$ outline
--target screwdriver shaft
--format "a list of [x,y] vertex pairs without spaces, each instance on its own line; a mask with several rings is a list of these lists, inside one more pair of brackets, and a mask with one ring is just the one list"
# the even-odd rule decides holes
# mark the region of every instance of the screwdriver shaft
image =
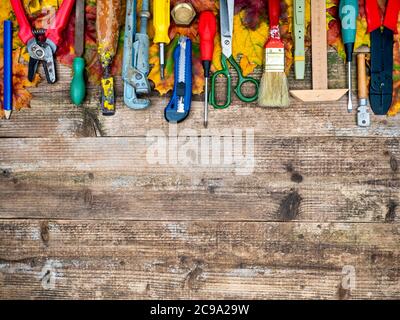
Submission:
[[205,93],[204,110],[204,127],[207,128],[208,124],[208,79],[209,81],[208,77],[205,77]]
[[165,45],[164,43],[160,43],[159,46],[159,50],[160,68],[160,76],[163,81],[165,77]]
[[347,108],[349,113],[351,113],[353,109],[352,100],[352,71],[351,62],[348,62],[348,90],[349,88],[348,97],[348,106]]

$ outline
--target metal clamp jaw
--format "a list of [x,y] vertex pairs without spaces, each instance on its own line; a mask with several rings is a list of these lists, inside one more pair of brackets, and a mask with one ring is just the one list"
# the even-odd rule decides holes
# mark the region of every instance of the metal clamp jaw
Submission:
[[127,3],[126,24],[125,28],[124,49],[123,64],[122,77],[124,81],[124,101],[127,107],[134,109],[143,109],[150,106],[150,100],[148,99],[138,98],[138,95],[148,94],[152,91],[148,80],[149,68],[149,39],[147,33],[147,22],[150,16],[149,9],[149,4],[148,0],[143,0],[142,6],[142,10],[140,14],[141,22],[141,27],[140,32],[136,32],[137,24],[136,10],[137,4],[137,0],[128,0]]

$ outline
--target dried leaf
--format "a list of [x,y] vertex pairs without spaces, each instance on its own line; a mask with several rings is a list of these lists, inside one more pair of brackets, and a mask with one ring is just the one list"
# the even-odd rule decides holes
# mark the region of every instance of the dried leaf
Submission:
[[[38,86],[37,85],[41,79],[37,74],[33,82],[29,82],[27,78],[28,72],[28,68],[26,64],[20,63],[21,53],[20,55],[21,49],[17,49],[13,51],[13,109],[18,110],[29,107],[32,96],[26,88]],[[3,105],[3,101],[0,100],[0,118],[4,117]],[[3,77],[4,72],[2,59],[1,58],[0,73],[0,77]],[[0,91],[1,99],[3,98],[3,80],[0,83]]]

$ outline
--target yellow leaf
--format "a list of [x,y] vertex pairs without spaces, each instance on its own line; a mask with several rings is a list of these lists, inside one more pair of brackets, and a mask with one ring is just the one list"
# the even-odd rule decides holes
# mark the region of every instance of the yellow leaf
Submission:
[[35,15],[46,12],[49,9],[53,9],[55,10],[59,8],[60,0],[24,0],[24,4],[28,15]]
[[258,65],[262,65],[263,59],[264,46],[267,40],[269,33],[269,27],[265,21],[261,23],[259,27],[255,31],[245,27],[243,21],[245,13],[242,10],[239,14],[235,15],[234,20],[233,45],[233,56],[236,57],[242,53],[247,58],[250,63]]
[[247,56],[242,56],[242,57],[240,61],[240,66],[242,70],[244,76],[246,76],[250,74],[254,71],[257,66],[257,64],[250,62]]
[[370,36],[367,32],[367,21],[365,17],[363,18],[358,18],[357,23],[357,32],[356,36],[355,49],[357,49],[363,46],[370,46]]

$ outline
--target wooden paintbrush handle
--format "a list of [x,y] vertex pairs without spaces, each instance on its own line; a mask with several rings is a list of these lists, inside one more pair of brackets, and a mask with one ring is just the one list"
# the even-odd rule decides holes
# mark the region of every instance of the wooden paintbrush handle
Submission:
[[358,54],[357,57],[357,61],[358,81],[358,95],[359,99],[367,99],[368,97],[368,91],[367,80],[366,67],[365,54]]

